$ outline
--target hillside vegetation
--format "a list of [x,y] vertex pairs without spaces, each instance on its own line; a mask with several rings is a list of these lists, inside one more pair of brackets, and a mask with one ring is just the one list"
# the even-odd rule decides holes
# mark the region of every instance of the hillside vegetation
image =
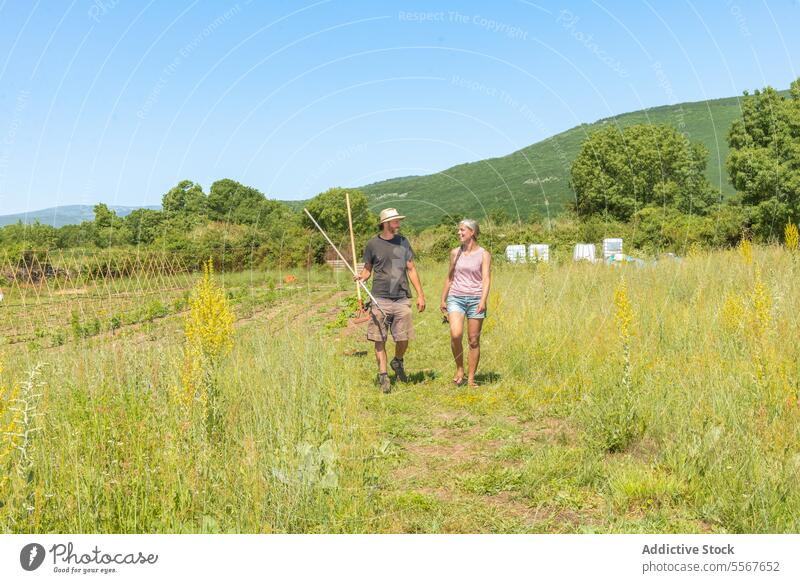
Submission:
[[726,198],[734,193],[725,169],[725,161],[729,151],[727,136],[733,122],[741,116],[740,96],[721,99],[671,105],[627,113],[578,126],[505,156],[459,165],[431,175],[392,179],[360,187],[368,197],[373,208],[401,205],[410,222],[420,228],[438,223],[445,212],[454,217],[466,216],[485,217],[491,209],[502,208],[513,219],[527,220],[532,213],[545,216],[558,214],[568,202],[575,200],[575,195],[569,186],[570,168],[583,142],[591,132],[612,123],[622,128],[637,124],[667,124],[686,134],[690,141],[703,143],[709,153],[705,175],[713,187],[721,191]]

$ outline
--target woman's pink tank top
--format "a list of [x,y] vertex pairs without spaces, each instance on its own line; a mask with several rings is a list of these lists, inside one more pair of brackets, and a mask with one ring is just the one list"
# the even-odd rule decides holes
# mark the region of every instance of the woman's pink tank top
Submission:
[[453,279],[449,292],[450,295],[457,296],[480,296],[482,293],[482,270],[483,248],[480,248],[469,255],[462,253],[458,259],[455,267]]

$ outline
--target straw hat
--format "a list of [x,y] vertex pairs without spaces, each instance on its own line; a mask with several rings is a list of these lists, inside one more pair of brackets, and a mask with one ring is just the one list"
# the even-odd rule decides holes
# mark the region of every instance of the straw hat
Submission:
[[398,219],[403,219],[407,217],[399,214],[395,208],[388,208],[380,211],[380,220],[379,224],[382,224],[388,221]]

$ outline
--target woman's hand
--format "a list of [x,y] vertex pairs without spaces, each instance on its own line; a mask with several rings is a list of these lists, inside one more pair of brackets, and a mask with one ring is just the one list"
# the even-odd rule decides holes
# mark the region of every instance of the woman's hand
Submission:
[[485,312],[486,307],[485,305],[485,301],[483,300],[481,300],[478,305],[477,309],[477,313],[481,313]]
[[441,312],[446,314],[447,312],[447,305],[445,300],[442,300],[440,303],[440,310]]

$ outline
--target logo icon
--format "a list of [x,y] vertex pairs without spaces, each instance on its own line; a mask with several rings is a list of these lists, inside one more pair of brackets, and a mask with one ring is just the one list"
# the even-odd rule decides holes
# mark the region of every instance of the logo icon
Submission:
[[23,547],[20,553],[20,563],[23,569],[27,571],[33,571],[40,567],[45,558],[45,550],[43,546],[37,543],[29,543]]

